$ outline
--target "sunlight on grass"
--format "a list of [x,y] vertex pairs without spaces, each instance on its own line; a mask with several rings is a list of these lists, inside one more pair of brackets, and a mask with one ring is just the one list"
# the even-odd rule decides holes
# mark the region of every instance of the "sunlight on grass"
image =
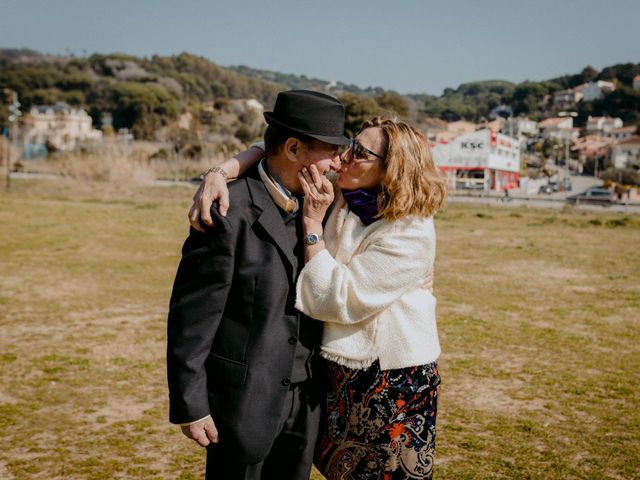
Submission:
[[[524,478],[559,479],[582,478],[635,478],[640,468],[640,357],[638,347],[640,336],[640,218],[632,215],[452,204],[437,217],[438,249],[435,283],[442,348],[436,479]],[[0,338],[0,474],[14,478],[92,478],[202,479],[205,454],[167,422],[168,407],[164,358],[167,303],[182,243],[188,232],[186,214],[193,190],[189,188],[136,188],[104,184],[16,181],[12,194],[0,193],[0,321],[3,334]]]

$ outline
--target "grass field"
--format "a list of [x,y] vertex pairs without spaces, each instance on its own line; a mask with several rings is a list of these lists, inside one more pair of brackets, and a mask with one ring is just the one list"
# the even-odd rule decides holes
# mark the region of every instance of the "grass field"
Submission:
[[[640,218],[618,214],[527,209],[452,204],[437,218],[438,248],[435,284],[443,355],[440,363],[443,380],[438,421],[437,479],[521,478],[526,479],[640,479]],[[164,361],[166,312],[171,285],[187,229],[186,214],[193,191],[187,188],[137,188],[53,181],[14,181],[12,194],[0,193],[0,479],[202,478],[204,453],[168,423]]]

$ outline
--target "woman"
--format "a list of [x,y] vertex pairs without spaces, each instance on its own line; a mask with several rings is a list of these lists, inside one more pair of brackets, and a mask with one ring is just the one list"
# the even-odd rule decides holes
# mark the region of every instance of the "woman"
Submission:
[[432,269],[435,256],[435,236],[432,217],[444,203],[445,185],[433,162],[427,143],[422,135],[406,123],[376,118],[366,123],[343,156],[337,184],[341,191],[323,228],[323,218],[334,200],[333,185],[312,167],[299,173],[305,196],[302,221],[305,235],[318,234],[320,242],[305,246],[305,265],[298,279],[296,307],[307,315],[325,322],[321,354],[326,359],[329,377],[324,431],[317,447],[316,465],[329,480],[336,478],[378,479],[431,478],[435,445],[435,426],[439,376],[436,362],[440,353],[435,316],[435,297],[421,285],[423,280]]

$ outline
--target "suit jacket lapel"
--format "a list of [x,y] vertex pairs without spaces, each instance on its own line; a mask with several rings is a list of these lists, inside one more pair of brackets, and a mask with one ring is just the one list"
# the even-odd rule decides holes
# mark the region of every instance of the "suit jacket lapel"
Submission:
[[247,184],[254,204],[261,212],[256,220],[256,222],[268,235],[278,249],[284,262],[289,265],[288,272],[293,279],[293,265],[295,260],[292,246],[283,220],[280,212],[265,187],[260,178],[259,178],[248,179]]

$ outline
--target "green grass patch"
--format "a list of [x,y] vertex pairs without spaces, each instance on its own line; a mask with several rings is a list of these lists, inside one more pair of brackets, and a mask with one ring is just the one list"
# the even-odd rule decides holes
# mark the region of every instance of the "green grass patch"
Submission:
[[[636,478],[640,467],[640,359],[637,344],[640,337],[639,218],[628,214],[451,204],[435,218],[438,238],[435,283],[440,341],[443,347],[435,479],[521,478],[546,479]],[[15,181],[12,194],[0,193],[0,214],[4,228],[0,243],[2,293],[0,307],[0,448],[5,469],[15,478],[159,478],[198,479],[204,474],[204,451],[182,436],[178,428],[169,424],[165,364],[166,309],[182,243],[188,232],[186,214],[194,188],[140,188],[126,191],[106,184],[75,187],[69,184]],[[315,470],[310,478],[322,479]]]

